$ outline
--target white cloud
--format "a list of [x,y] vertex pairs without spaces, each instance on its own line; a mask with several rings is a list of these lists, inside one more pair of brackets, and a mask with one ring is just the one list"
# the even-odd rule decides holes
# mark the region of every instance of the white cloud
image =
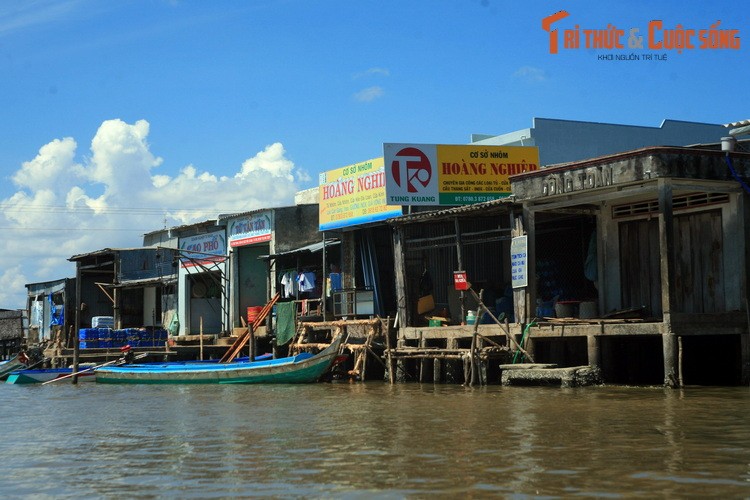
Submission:
[[11,177],[18,187],[27,188],[33,191],[51,188],[61,181],[70,186],[74,176],[81,175],[80,166],[75,163],[74,158],[77,146],[76,142],[72,138],[68,137],[63,139],[56,139],[40,148],[38,155],[32,160],[23,163],[21,168]]
[[[19,290],[23,291],[25,296],[25,285],[27,282],[22,267],[19,263],[14,266],[6,269],[0,274],[0,300],[4,299],[9,300],[12,296],[12,291]],[[25,304],[22,302],[15,307],[20,308]]]
[[361,102],[370,102],[384,95],[384,91],[381,87],[377,86],[373,86],[364,89],[354,95],[355,99]]
[[165,216],[169,225],[179,225],[213,218],[222,213],[292,204],[299,183],[310,179],[310,175],[294,166],[281,143],[272,143],[240,164],[234,174],[221,176],[188,164],[175,175],[154,171],[165,162],[152,152],[148,143],[149,123],[143,119],[131,124],[116,119],[103,122],[91,141],[90,156],[78,161],[77,142],[72,138],[55,139],[42,146],[35,158],[24,163],[11,177],[18,190],[12,195],[0,201],[0,224],[4,229],[4,238],[0,239],[0,251],[4,256],[4,270],[0,275],[0,307],[24,307],[26,283],[52,280],[73,276],[75,267],[67,260],[70,256],[108,247],[141,246],[142,233],[163,227]]
[[367,77],[376,76],[381,76],[386,77],[390,76],[390,72],[387,68],[373,67],[365,71],[355,74],[353,78],[356,79]]
[[523,66],[517,70],[513,73],[513,77],[519,79],[529,82],[539,82],[547,80],[546,72],[542,69],[530,66]]

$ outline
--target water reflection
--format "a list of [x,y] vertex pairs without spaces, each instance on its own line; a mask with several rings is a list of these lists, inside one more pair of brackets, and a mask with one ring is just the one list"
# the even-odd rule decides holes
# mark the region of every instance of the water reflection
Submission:
[[4,401],[14,401],[15,412],[0,412],[5,438],[0,450],[6,459],[6,471],[0,478],[0,492],[6,496],[65,497],[118,497],[125,496],[198,498],[238,496],[425,496],[431,494],[463,496],[695,496],[700,495],[742,497],[750,496],[750,430],[745,422],[750,400],[747,388],[704,388],[675,391],[658,388],[600,387],[577,389],[495,387],[473,389],[456,386],[369,383],[271,387],[134,386],[98,385],[32,387],[2,386]]

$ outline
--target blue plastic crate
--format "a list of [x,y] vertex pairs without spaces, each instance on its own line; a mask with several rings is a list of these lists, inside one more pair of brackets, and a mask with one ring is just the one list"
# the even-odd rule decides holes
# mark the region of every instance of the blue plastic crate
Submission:
[[83,341],[79,342],[79,348],[83,349],[92,348],[98,348],[99,346],[99,341],[97,340],[90,340],[86,341]]
[[79,340],[98,340],[99,336],[98,330],[94,329],[87,328],[79,329]]

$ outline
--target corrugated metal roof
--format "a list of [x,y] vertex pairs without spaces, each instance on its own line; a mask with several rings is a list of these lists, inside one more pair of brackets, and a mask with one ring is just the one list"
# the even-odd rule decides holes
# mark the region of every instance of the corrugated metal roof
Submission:
[[454,207],[447,209],[432,211],[415,213],[389,219],[385,222],[392,225],[397,225],[406,224],[418,221],[443,219],[472,214],[476,212],[482,212],[482,215],[487,215],[504,212],[512,206],[516,206],[513,195],[507,197],[486,202],[469,205]]
[[152,248],[157,248],[155,247],[136,247],[132,248],[106,248],[86,253],[78,254],[73,256],[68,259],[70,261],[74,261],[89,257],[112,254],[119,252],[125,251],[140,250]]
[[745,120],[724,124],[723,126],[728,128],[733,127],[737,127],[750,125],[750,119],[746,120]]
[[313,253],[321,251],[324,247],[328,247],[341,244],[339,240],[327,240],[318,242],[308,245],[291,250],[274,254],[261,256],[260,259],[268,259],[297,254],[300,253]]
[[134,288],[147,287],[150,285],[167,285],[176,283],[178,278],[176,274],[161,277],[137,279],[131,280],[123,281],[115,285],[107,285],[107,287],[116,288]]

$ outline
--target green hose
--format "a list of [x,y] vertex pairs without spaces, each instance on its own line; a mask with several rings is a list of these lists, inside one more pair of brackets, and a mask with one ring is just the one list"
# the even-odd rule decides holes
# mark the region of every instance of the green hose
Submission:
[[[536,318],[534,318],[524,329],[519,345],[523,347],[529,331],[531,327],[536,325]],[[520,350],[517,350],[514,355],[512,362],[512,364],[516,364],[516,363],[521,352]]]

